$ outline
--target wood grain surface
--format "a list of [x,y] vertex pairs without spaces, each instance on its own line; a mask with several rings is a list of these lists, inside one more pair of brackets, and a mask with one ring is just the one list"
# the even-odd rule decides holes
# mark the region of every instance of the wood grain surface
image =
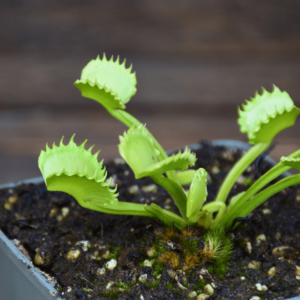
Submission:
[[[117,156],[118,135],[122,134],[126,128],[92,100],[84,99],[73,85],[84,65],[99,54],[120,55],[121,59],[127,58],[127,67],[132,63],[138,79],[137,93],[128,105],[128,110],[150,129],[166,150],[203,140],[220,139],[240,139],[246,141],[246,137],[238,131],[236,108],[263,86],[270,90],[273,84],[289,92],[296,104],[300,107],[300,0],[184,0],[126,0],[50,0],[1,0],[0,8],[0,183],[38,176],[37,158],[46,143],[58,142],[63,135],[67,141],[75,132],[77,143],[88,138],[88,145],[95,144],[95,149],[102,149],[100,158],[111,159]],[[280,143],[271,155],[275,160],[300,148],[298,120],[294,127],[286,130],[275,139]]]

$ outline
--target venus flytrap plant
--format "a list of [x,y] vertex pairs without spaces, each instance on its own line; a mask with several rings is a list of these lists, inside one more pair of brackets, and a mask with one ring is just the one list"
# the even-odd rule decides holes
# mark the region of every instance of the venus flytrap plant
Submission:
[[[235,218],[247,216],[250,212],[277,192],[287,187],[300,182],[300,175],[294,175],[283,179],[259,193],[267,184],[292,167],[300,168],[300,150],[285,158],[260,178],[247,191],[236,195],[227,206],[226,201],[229,193],[236,180],[251,163],[269,147],[274,137],[282,130],[293,125],[300,111],[286,92],[281,92],[276,86],[271,94],[263,89],[262,95],[256,93],[255,97],[242,106],[243,110],[239,110],[239,121],[241,131],[248,134],[249,142],[255,144],[234,166],[224,181],[215,200],[206,204],[207,190],[207,174],[204,169],[192,170],[187,168],[195,166],[195,154],[188,149],[168,157],[165,151],[145,126],[131,115],[125,111],[125,105],[136,92],[136,79],[130,68],[126,69],[125,62],[119,64],[119,58],[114,62],[112,58],[108,61],[104,55],[102,59],[93,60],[83,69],[80,80],[75,81],[75,85],[81,92],[84,97],[88,97],[102,104],[109,113],[130,128],[120,139],[119,150],[120,154],[132,169],[136,179],[148,176],[169,193],[179,209],[181,216],[153,204],[145,205],[118,201],[116,190],[110,188],[110,181],[106,183],[106,173],[102,163],[97,160],[98,152],[92,156],[91,149],[85,150],[85,142],[79,146],[75,145],[73,136],[68,145],[64,145],[62,140],[58,148],[54,143],[52,149],[46,146],[46,151],[42,151],[39,160],[39,166],[43,175],[48,190],[62,191],[70,194],[84,207],[106,213],[135,215],[155,217],[168,226],[172,226],[173,222],[179,228],[183,228],[189,225],[198,225],[210,228],[221,226],[227,228],[231,226]],[[185,191],[181,185],[190,184],[189,191]]]

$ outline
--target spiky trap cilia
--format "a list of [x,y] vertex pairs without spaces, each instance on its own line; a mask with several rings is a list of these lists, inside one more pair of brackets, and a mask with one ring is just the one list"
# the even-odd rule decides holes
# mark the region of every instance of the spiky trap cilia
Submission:
[[[52,149],[46,146],[46,151],[42,151],[39,157],[38,163],[48,190],[65,192],[73,196],[83,207],[105,213],[137,215],[157,218],[167,226],[172,226],[173,222],[179,228],[183,228],[189,225],[198,226],[203,226],[208,229],[220,226],[227,228],[231,226],[235,218],[246,216],[277,192],[292,185],[300,183],[300,175],[291,175],[264,189],[266,185],[291,168],[295,168],[300,171],[300,149],[287,157],[283,157],[281,161],[260,178],[246,191],[229,200],[228,195],[237,178],[244,172],[251,163],[269,147],[274,137],[284,129],[293,125],[300,111],[294,104],[287,92],[282,92],[276,85],[271,93],[263,89],[262,94],[256,93],[254,97],[245,103],[239,111],[238,123],[242,132],[248,135],[249,141],[253,146],[236,164],[228,174],[219,190],[216,200],[206,203],[207,191],[207,172],[201,168],[197,170],[187,168],[195,166],[196,156],[188,148],[169,157],[161,146],[145,126],[125,110],[125,105],[136,92],[136,76],[131,71],[132,67],[126,68],[125,61],[120,65],[119,58],[107,60],[104,54],[102,59],[98,57],[94,60],[90,61],[82,71],[81,78],[73,83],[81,92],[83,96],[94,100],[101,104],[110,114],[130,128],[120,138],[119,153],[132,169],[136,178],[151,177],[153,181],[162,186],[171,196],[177,205],[181,216],[153,204],[147,205],[118,201],[117,188],[110,188],[111,181],[106,180],[107,175],[102,161],[98,162],[98,153],[92,154],[91,149],[85,150],[85,142],[79,146],[74,143],[74,135],[66,146],[61,139],[59,146],[53,145]],[[191,184],[187,193],[182,186],[186,184]]]

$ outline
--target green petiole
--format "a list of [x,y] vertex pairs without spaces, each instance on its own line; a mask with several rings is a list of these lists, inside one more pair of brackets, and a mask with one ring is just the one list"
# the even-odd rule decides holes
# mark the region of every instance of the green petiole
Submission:
[[215,200],[217,202],[223,202],[225,203],[229,194],[231,189],[238,178],[248,167],[254,160],[268,148],[270,144],[268,143],[258,143],[252,147],[246,153],[234,166],[230,171],[223,182],[221,187],[218,192],[217,196]]

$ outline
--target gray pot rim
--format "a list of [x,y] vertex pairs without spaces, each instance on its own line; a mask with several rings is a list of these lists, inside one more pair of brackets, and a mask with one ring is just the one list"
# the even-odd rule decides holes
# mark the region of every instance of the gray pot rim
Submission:
[[[8,239],[0,229],[0,249],[7,257],[7,259],[11,261],[13,266],[19,270],[24,276],[29,281],[33,288],[37,289],[44,298],[36,300],[63,300],[59,295],[57,291],[54,287],[53,281],[50,276],[46,274],[34,266],[32,262],[28,260],[26,256],[22,253],[19,250],[13,241]],[[252,146],[247,143],[241,141],[233,140],[224,140],[214,140],[210,142],[215,146],[223,146],[230,149],[236,149],[247,150]],[[0,188],[10,188],[15,187],[22,184],[27,184],[31,183],[36,184],[43,182],[43,176],[33,178],[9,183],[0,185]],[[201,148],[200,144],[193,144],[187,146],[192,150],[198,150]],[[275,164],[277,163],[268,156],[264,159],[271,164]],[[288,300],[300,300],[299,296],[291,298],[285,298]],[[167,151],[169,154],[175,150],[179,149],[179,148]],[[287,172],[283,175],[290,175]],[[33,300],[35,298],[27,298]],[[1,289],[0,291],[0,298],[1,296]],[[1,273],[1,267],[0,270]]]

